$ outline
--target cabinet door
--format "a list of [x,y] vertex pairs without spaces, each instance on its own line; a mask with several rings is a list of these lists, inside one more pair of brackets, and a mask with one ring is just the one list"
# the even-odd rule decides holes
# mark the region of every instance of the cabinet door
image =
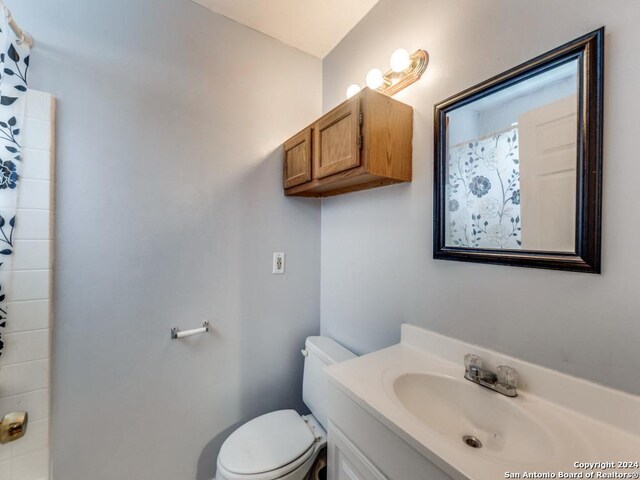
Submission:
[[328,445],[328,459],[329,471],[328,480],[388,480],[357,448],[349,439],[330,423]]
[[315,126],[314,139],[314,151],[315,173],[316,178],[322,178],[356,167],[360,165],[360,105],[358,97],[345,103],[319,120]]
[[312,152],[311,144],[312,128],[307,128],[290,139],[284,145],[284,188],[290,188],[310,181],[312,176],[312,160],[311,156]]

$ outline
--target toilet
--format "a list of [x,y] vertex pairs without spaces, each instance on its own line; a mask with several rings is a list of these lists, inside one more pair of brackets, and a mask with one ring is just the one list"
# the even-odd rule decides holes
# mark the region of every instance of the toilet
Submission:
[[282,410],[271,412],[253,419],[238,428],[225,440],[218,455],[216,480],[304,480],[309,473],[320,451],[327,445],[327,378],[324,370],[325,366],[344,361],[355,357],[355,355],[328,337],[315,336],[306,338],[304,351],[303,400],[312,413],[303,417],[294,410]]

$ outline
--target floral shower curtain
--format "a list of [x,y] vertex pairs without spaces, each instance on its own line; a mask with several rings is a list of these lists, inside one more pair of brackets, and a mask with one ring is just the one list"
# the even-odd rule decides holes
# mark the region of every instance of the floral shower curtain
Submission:
[[8,321],[7,310],[7,290],[11,283],[14,228],[16,224],[16,210],[22,160],[21,152],[22,126],[24,117],[27,88],[27,73],[29,65],[29,46],[17,38],[7,22],[4,6],[0,0],[0,146],[0,358],[3,353],[4,344],[2,334]]
[[448,166],[447,231],[447,245],[494,249],[521,249],[520,184],[518,146],[518,128],[514,127],[494,134],[452,146],[449,150]]

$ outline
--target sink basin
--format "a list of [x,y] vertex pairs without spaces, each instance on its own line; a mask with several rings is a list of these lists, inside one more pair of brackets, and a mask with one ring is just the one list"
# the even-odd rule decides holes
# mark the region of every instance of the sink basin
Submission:
[[521,399],[506,397],[463,379],[440,375],[417,373],[409,373],[399,376],[393,383],[393,392],[405,409],[426,427],[432,429],[466,449],[476,449],[477,455],[494,456],[504,461],[519,463],[534,463],[554,456],[558,453],[559,445],[551,431],[540,423],[531,413],[521,407]]

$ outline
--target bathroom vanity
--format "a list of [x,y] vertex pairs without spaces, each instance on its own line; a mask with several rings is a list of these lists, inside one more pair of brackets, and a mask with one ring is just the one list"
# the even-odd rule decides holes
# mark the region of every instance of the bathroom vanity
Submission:
[[329,480],[358,480],[413,479],[446,480],[452,478],[443,470],[447,465],[441,464],[441,469],[430,459],[408,443],[386,426],[384,420],[377,416],[370,410],[364,408],[332,383],[329,388],[330,392],[330,413],[328,449]]
[[[607,478],[587,477],[588,473],[619,473],[634,474],[640,470],[640,441],[640,396],[621,392],[409,325],[403,325],[401,344],[326,368],[329,375],[329,460],[331,480],[417,480],[525,478],[525,472],[556,474],[548,478]],[[517,397],[508,397],[466,379],[463,358],[467,353],[482,358],[487,369],[506,364],[520,374]],[[591,462],[614,462],[610,468],[584,467]]]

